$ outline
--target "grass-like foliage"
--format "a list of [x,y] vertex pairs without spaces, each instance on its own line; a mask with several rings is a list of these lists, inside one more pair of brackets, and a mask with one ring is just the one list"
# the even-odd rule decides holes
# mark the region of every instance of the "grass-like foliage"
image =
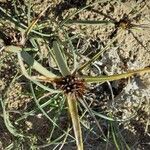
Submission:
[[[100,124],[95,116],[108,120],[110,123],[110,130],[112,134],[113,139],[117,149],[120,149],[116,139],[117,137],[115,133],[116,129],[114,123],[116,121],[124,121],[122,120],[115,120],[112,115],[108,116],[102,115],[101,113],[93,111],[85,100],[84,96],[88,91],[91,84],[96,83],[101,84],[108,81],[112,81],[137,75],[142,75],[150,72],[150,67],[142,68],[138,70],[130,70],[124,73],[107,76],[108,75],[92,76],[88,75],[84,72],[91,69],[91,65],[114,43],[119,35],[115,36],[106,46],[98,52],[91,58],[87,58],[85,62],[81,63],[81,58],[79,53],[78,53],[73,45],[72,40],[69,36],[65,28],[67,26],[74,24],[94,25],[101,24],[112,24],[117,25],[121,28],[125,29],[133,28],[133,24],[126,21],[122,21],[117,23],[112,21],[98,21],[70,20],[71,17],[90,7],[95,4],[91,4],[77,11],[71,15],[66,17],[67,18],[58,24],[53,18],[49,21],[56,23],[56,27],[54,31],[50,34],[42,33],[40,19],[45,13],[49,8],[50,6],[46,7],[38,16],[32,19],[30,14],[31,10],[28,10],[28,26],[22,23],[18,23],[17,19],[15,17],[11,18],[11,14],[7,13],[1,6],[0,10],[9,21],[14,22],[18,29],[14,30],[10,28],[8,32],[12,34],[6,34],[1,30],[5,44],[4,51],[16,54],[19,64],[19,68],[22,74],[21,75],[26,77],[30,82],[30,87],[32,96],[37,106],[37,109],[41,111],[44,116],[53,124],[53,131],[51,132],[51,136],[56,133],[52,133],[57,127],[62,133],[62,135],[54,140],[51,140],[48,145],[54,144],[60,141],[62,141],[60,148],[61,149],[66,142],[68,137],[72,140],[76,140],[76,145],[78,150],[84,150],[84,142],[82,134],[82,128],[84,128],[84,124],[82,120],[84,113],[88,112],[93,118],[99,130],[101,135],[101,139],[109,144],[108,136],[104,132]],[[37,42],[39,38],[46,46],[49,51],[48,56],[52,60],[54,64],[50,70],[45,66],[38,60],[40,52],[37,47],[33,47]],[[7,112],[6,107],[7,102],[3,99],[1,99],[1,103],[3,110],[3,116],[5,124],[10,133],[22,139],[26,138],[30,138],[30,136],[26,136],[22,132],[20,133],[11,122],[9,118],[9,112]],[[61,129],[57,122],[57,116],[62,112],[60,111],[66,108],[68,109],[68,126],[67,130]],[[44,109],[47,106],[52,105],[52,103],[55,99],[60,100],[62,104],[58,108],[60,112],[56,113],[56,118],[54,117],[51,118]],[[45,94],[47,90],[49,93],[50,100],[42,104],[41,104],[36,95],[38,95],[36,89],[41,89]],[[22,120],[29,116],[31,114],[33,114],[38,110],[34,109],[20,117],[16,122],[18,123]],[[63,32],[63,37],[56,36],[59,32]],[[79,112],[79,108],[84,110],[81,115]],[[73,127],[74,137],[70,131]],[[82,123],[83,127],[80,127]]]

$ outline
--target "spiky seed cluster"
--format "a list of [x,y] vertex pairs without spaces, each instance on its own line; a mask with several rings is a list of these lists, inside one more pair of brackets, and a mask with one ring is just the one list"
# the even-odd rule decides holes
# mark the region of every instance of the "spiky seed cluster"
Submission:
[[125,17],[118,22],[117,22],[116,26],[119,27],[123,28],[124,29],[130,29],[132,27],[131,20],[129,20],[129,19],[126,15]]
[[77,96],[82,96],[84,93],[86,88],[84,80],[80,78],[73,75],[69,75],[64,77],[63,77],[59,79],[57,79],[55,80],[56,86],[56,87],[60,89],[66,94],[73,94]]

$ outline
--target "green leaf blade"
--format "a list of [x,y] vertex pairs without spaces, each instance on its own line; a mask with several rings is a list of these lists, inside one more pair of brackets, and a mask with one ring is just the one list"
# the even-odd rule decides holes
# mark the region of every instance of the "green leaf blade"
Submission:
[[64,57],[62,53],[59,45],[57,41],[53,41],[53,48],[56,62],[63,76],[65,76],[71,74],[68,66],[67,65],[67,64]]
[[39,63],[30,56],[27,52],[23,51],[20,52],[21,56],[25,62],[37,71],[43,75],[50,78],[56,78],[57,76],[51,72],[49,71]]
[[88,77],[84,77],[82,78],[86,81],[84,82],[92,83],[96,83],[110,81],[118,80],[124,78],[130,77],[136,74],[145,73],[149,73],[150,71],[150,67],[148,67],[143,69],[132,71],[125,73],[115,75],[105,76],[92,77],[86,76]]

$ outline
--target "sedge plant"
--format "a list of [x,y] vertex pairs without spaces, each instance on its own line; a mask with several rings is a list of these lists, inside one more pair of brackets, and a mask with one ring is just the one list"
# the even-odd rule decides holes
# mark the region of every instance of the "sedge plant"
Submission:
[[[28,36],[32,29],[46,9],[45,9],[28,27],[23,34],[21,42],[22,43],[10,45],[5,47],[5,51],[9,52],[13,52],[17,54],[18,58],[19,65],[23,75],[32,82],[43,89],[48,91],[53,94],[61,93],[65,97],[69,114],[73,129],[76,142],[77,150],[83,150],[84,148],[81,123],[82,117],[79,116],[78,109],[79,104],[83,105],[90,114],[94,119],[105,140],[108,141],[102,130],[100,125],[98,121],[96,120],[95,115],[86,102],[83,97],[88,90],[91,83],[103,83],[108,81],[112,81],[130,77],[139,74],[150,73],[150,67],[142,69],[136,70],[130,70],[129,72],[107,76],[106,75],[100,76],[89,76],[83,73],[85,70],[89,69],[93,62],[97,60],[103,52],[105,52],[108,48],[118,37],[116,37],[103,49],[90,59],[82,64],[78,63],[79,61],[77,60],[78,56],[73,49],[73,44],[72,46],[71,40],[63,28],[63,26],[67,20],[61,23],[61,26],[58,27],[64,32],[64,36],[69,42],[71,50],[70,49],[69,54],[65,50],[64,46],[59,37],[55,37],[52,41],[51,54],[52,59],[54,60],[61,75],[55,73],[49,70],[48,70],[37,61],[26,50],[25,46]],[[40,74],[35,76],[30,76],[24,65],[24,62],[33,69],[37,71]],[[51,88],[42,83],[47,83],[51,85]],[[7,117],[6,120],[7,122]]]
[[[137,70],[132,70],[126,73],[119,74],[115,75],[105,76],[88,76],[80,73],[87,67],[94,61],[95,61],[95,55],[90,61],[86,62],[80,66],[76,65],[78,67],[71,70],[72,66],[69,67],[67,61],[64,50],[62,48],[61,50],[61,45],[59,41],[55,39],[53,42],[53,46],[52,51],[54,59],[61,73],[61,76],[57,75],[43,67],[43,66],[31,57],[23,48],[15,46],[10,46],[6,47],[6,51],[10,51],[15,50],[17,53],[20,66],[21,69],[24,76],[39,86],[51,92],[52,93],[63,93],[66,98],[67,103],[70,116],[71,119],[76,141],[77,149],[79,150],[83,150],[83,140],[80,122],[80,118],[78,112],[78,103],[80,102],[89,112],[93,117],[93,114],[87,104],[84,100],[82,102],[83,95],[87,92],[88,88],[88,84],[93,83],[103,83],[107,81],[119,80],[120,79],[130,77],[137,74],[141,74],[150,72],[150,68],[148,67],[143,69]],[[25,69],[23,61],[25,62],[42,75],[36,76],[30,76]],[[46,82],[52,85],[54,87],[51,89],[48,87],[44,88],[46,87],[42,84],[42,82]],[[71,59],[76,59],[76,54],[72,54],[73,58]],[[77,60],[72,61],[74,62],[73,67],[77,62]]]

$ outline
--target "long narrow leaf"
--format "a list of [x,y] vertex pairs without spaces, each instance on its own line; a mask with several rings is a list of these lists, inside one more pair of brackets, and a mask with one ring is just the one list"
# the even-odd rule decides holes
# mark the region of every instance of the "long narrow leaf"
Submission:
[[83,79],[87,82],[92,83],[96,83],[110,81],[118,80],[124,78],[130,77],[136,74],[145,73],[149,73],[150,71],[150,67],[148,67],[143,69],[132,71],[125,73],[114,75],[106,76],[92,77],[83,77]]
[[[19,121],[21,121],[31,115],[36,114],[34,113],[38,110],[37,106],[36,108],[27,113],[26,113],[19,118],[15,121],[16,125]],[[50,105],[53,100],[53,98],[49,98],[51,99],[45,102],[46,103],[41,104],[41,108],[43,108],[43,109],[47,106],[49,105],[50,107]],[[54,98],[58,97],[59,93],[58,94],[54,96]]]
[[50,78],[56,78],[57,76],[51,72],[49,71],[39,63],[30,56],[27,52],[23,51],[20,52],[21,56],[25,62],[37,71],[43,75]]
[[22,50],[22,48],[18,46],[16,46],[10,45],[12,46],[7,46],[5,47],[5,51],[9,52],[18,53],[16,52],[21,52]]
[[74,47],[71,39],[68,34],[63,28],[62,26],[61,30],[62,29],[65,36],[69,44],[70,51],[72,52],[73,58],[73,71],[77,69],[77,56],[75,52],[76,51]]
[[109,44],[106,44],[108,45],[101,50],[94,56],[92,57],[94,58],[92,58],[88,61],[84,63],[84,64],[80,66],[78,70],[80,71],[84,69],[85,69],[95,61],[99,58],[102,54],[103,53],[117,40],[121,33],[122,32],[118,33],[116,37],[113,39],[112,40]]
[[76,11],[72,14],[67,16],[66,19],[65,19],[61,22],[59,26],[63,26],[70,18],[78,14],[89,7],[90,7],[98,3],[102,2],[106,2],[109,0],[100,0],[102,1],[97,1],[85,6],[85,7],[82,8]]
[[31,31],[35,25],[41,17],[45,12],[51,5],[49,5],[37,16],[38,17],[34,19],[26,30],[25,33],[25,37],[28,36],[28,35]]
[[73,127],[76,140],[76,143],[78,150],[83,150],[83,142],[81,129],[80,122],[78,114],[77,102],[74,96],[73,96],[69,94],[67,95],[67,99],[69,111],[71,118]]
[[47,77],[52,78],[56,78],[57,76],[51,72],[49,71],[39,63],[30,56],[26,51],[22,50],[22,48],[17,46],[7,46],[6,48],[5,46],[5,51],[11,52],[15,52],[19,54],[20,56],[21,54],[21,56],[25,62],[38,72]]
[[65,58],[64,58],[58,43],[57,41],[53,41],[53,48],[55,56],[55,59],[58,66],[63,76],[69,75],[70,73],[70,71],[65,60]]
[[1,106],[2,106],[3,114],[4,124],[5,122],[6,127],[11,134],[17,137],[22,137],[24,136],[20,133],[18,133],[17,129],[14,127],[10,121],[9,117],[9,113],[7,111],[6,113],[5,102],[3,102],[2,98],[0,98]]
[[[22,29],[19,29],[23,32],[25,32],[25,29],[29,28],[24,24],[20,22],[18,22],[18,20],[10,14],[4,9],[1,7],[0,8],[0,15],[1,13],[3,17],[4,16],[10,21],[14,23],[15,23],[16,26]],[[32,32],[38,35],[46,37],[51,37],[51,34],[47,34],[41,33],[37,31],[32,29],[31,32]]]
[[86,25],[101,25],[104,24],[102,25],[106,24],[104,25],[110,24],[114,24],[114,22],[105,20],[106,21],[102,20],[98,21],[94,20],[69,20],[64,24],[70,24],[68,25],[73,24]]
[[53,126],[54,125],[64,133],[68,135],[73,138],[75,137],[73,137],[65,131],[61,129],[61,127],[54,121],[53,120],[45,111],[41,106],[36,97],[32,83],[33,82],[30,82],[30,86],[33,98],[34,98],[34,102],[35,102],[38,108],[49,121],[52,122]]
[[115,132],[114,128],[112,124],[112,122],[110,122],[111,127],[111,131],[113,138],[113,140],[117,150],[120,150],[120,146],[117,140],[117,137],[115,136],[117,136]]
[[83,99],[79,99],[80,102],[83,106],[88,112],[94,120],[97,126],[105,139],[106,141],[107,139],[99,123],[91,109],[88,105],[86,101]]
[[18,54],[18,59],[20,66],[22,72],[25,77],[30,80],[34,83],[37,84],[37,85],[45,90],[46,90],[52,93],[57,93],[62,92],[54,89],[49,88],[46,86],[45,86],[37,81],[36,79],[30,76],[29,75],[26,70],[23,63],[22,58],[20,53],[16,53]]

